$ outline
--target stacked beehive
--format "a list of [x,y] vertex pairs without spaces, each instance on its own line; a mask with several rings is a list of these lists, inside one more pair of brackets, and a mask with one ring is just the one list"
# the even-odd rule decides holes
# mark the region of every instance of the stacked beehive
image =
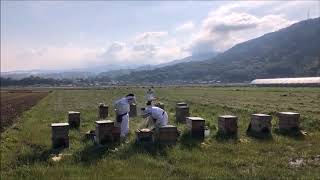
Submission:
[[130,107],[129,117],[136,117],[137,115],[137,105],[135,104],[131,104]]
[[113,136],[112,132],[114,128],[114,122],[110,120],[99,120],[101,121],[96,121],[96,128],[95,132],[96,138],[96,142],[99,144],[105,144],[107,142],[112,142],[113,140]]
[[152,131],[149,129],[137,129],[136,132],[136,138],[137,136],[136,142],[141,144],[144,143],[153,143],[153,131]]
[[52,132],[52,144],[53,148],[65,147],[69,147],[69,124],[67,123],[53,123],[51,124]]
[[251,117],[250,127],[250,131],[258,133],[270,133],[271,131],[271,123],[272,117],[270,115],[264,114],[252,114]]
[[205,120],[203,118],[199,117],[187,117],[186,120],[188,130],[189,130],[192,137],[200,138],[204,138],[205,124]]
[[108,116],[108,106],[102,103],[100,103],[99,106],[99,118],[102,119],[106,119]]
[[79,128],[80,124],[80,112],[70,111],[68,113],[68,122],[70,126],[70,128]]
[[185,103],[184,102],[180,103],[177,103],[176,108],[176,121],[181,123],[185,123],[186,121],[186,117],[190,116],[189,110],[189,106]]
[[171,125],[167,125],[165,126],[161,126],[163,127],[156,128],[156,141],[161,144],[171,145],[176,143],[178,138],[178,131],[176,126]]
[[237,133],[237,128],[238,128],[237,124],[238,118],[236,116],[228,115],[218,116],[218,125],[219,133],[221,133],[227,135],[236,135]]
[[298,130],[299,128],[299,121],[300,115],[299,113],[291,112],[280,112],[277,114],[279,121],[279,129],[282,130]]

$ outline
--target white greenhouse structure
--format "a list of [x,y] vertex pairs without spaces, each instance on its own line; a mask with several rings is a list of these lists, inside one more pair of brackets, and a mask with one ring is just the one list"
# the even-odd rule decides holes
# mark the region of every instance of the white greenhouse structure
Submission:
[[297,78],[282,78],[264,79],[257,79],[253,80],[250,84],[252,85],[259,86],[287,86],[300,87],[309,86],[316,87],[320,87],[320,77],[301,77]]

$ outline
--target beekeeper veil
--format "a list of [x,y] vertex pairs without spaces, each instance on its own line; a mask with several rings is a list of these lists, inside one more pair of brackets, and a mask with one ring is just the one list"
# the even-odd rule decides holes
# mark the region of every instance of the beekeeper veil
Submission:
[[130,94],[126,95],[126,98],[129,104],[135,104],[136,103],[136,99],[134,94]]

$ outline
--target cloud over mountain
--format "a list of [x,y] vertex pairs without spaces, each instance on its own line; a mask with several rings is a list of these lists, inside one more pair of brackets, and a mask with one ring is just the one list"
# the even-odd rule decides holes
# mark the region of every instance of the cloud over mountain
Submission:
[[222,7],[216,10],[211,11],[208,15],[202,22],[199,30],[194,36],[190,48],[191,52],[194,54],[205,52],[223,51],[231,47],[236,44],[244,41],[250,39],[254,38],[261,35],[287,26],[293,23],[293,22],[286,19],[280,15],[274,15],[256,16],[252,14],[247,13],[242,10],[235,10],[236,6],[233,5],[229,7]]

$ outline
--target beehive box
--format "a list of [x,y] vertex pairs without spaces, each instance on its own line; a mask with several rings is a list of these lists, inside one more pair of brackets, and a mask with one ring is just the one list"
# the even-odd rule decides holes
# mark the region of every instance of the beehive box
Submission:
[[299,129],[299,123],[300,125],[299,118],[300,120],[300,115],[299,113],[291,112],[279,112],[277,114],[279,121],[279,129],[282,130],[286,130]]
[[121,131],[120,127],[113,127],[112,132],[113,142],[117,142],[120,141],[120,137]]
[[250,131],[256,132],[259,133],[270,133],[271,131],[271,124],[272,116],[265,114],[252,114],[251,116],[251,120],[250,124],[251,126]]
[[52,138],[52,146],[53,148],[66,147],[66,148],[69,147],[69,124],[67,123],[52,123],[51,126],[52,131],[52,135],[51,140]]
[[99,106],[99,118],[102,119],[106,119],[108,116],[108,106],[102,103],[100,103]]
[[69,111],[68,114],[68,122],[70,126],[70,128],[79,128],[80,124],[80,112],[73,111]]
[[161,144],[168,144],[166,145],[175,144],[177,142],[178,136],[178,131],[176,126],[170,125],[166,125],[168,126],[163,126],[156,129],[156,141]]
[[203,118],[199,117],[186,117],[186,121],[187,127],[190,132],[191,136],[194,137],[204,138],[205,124],[205,120]]
[[153,131],[149,129],[137,129],[136,132],[136,142],[139,143],[153,143]]
[[136,117],[137,115],[137,105],[135,104],[131,104],[130,107],[129,117]]
[[228,135],[233,135],[237,134],[237,130],[238,128],[237,124],[238,118],[236,116],[228,115],[218,116],[218,129],[220,133]]
[[190,116],[189,109],[189,107],[187,106],[177,106],[176,109],[176,121],[181,123],[185,123],[186,121],[186,117]]
[[96,138],[96,142],[99,144],[105,144],[107,142],[112,142],[113,140],[113,136],[112,132],[115,126],[114,127],[114,122],[110,120],[99,120],[101,121],[96,121],[96,128],[95,132]]

